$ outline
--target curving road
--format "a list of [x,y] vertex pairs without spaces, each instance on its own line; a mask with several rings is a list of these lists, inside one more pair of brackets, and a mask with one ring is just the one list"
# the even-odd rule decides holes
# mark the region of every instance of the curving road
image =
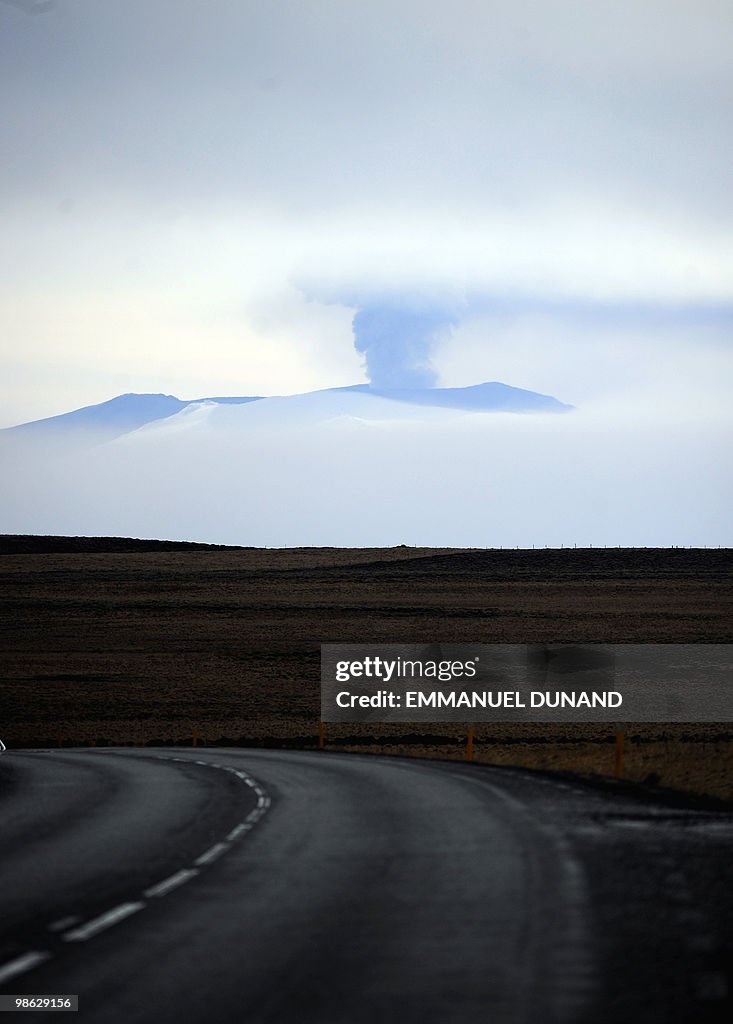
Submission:
[[0,993],[79,994],[80,1018],[90,1022],[312,1022],[316,1024],[428,1024],[638,1021],[728,1021],[731,1010],[733,815],[668,806],[611,786],[600,788],[540,774],[454,763],[319,753],[212,750],[11,752],[0,758]]

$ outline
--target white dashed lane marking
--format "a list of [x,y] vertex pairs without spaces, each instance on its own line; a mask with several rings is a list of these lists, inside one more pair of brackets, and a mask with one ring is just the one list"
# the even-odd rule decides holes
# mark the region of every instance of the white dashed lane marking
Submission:
[[[231,848],[232,843],[252,829],[271,805],[270,799],[260,785],[245,772],[222,764],[165,755],[156,755],[156,759],[214,768],[232,773],[254,791],[258,799],[256,808],[248,814],[246,819],[231,830],[224,840],[213,845],[196,859],[193,867],[183,868],[145,890],[140,898],[125,902],[75,927],[80,920],[79,916],[68,916],[50,924],[47,929],[52,932],[62,932],[61,938],[66,942],[81,942],[86,941],[144,909],[147,905],[146,900],[165,895],[196,877],[202,868],[216,861]],[[42,950],[31,950],[0,966],[0,984],[28,971],[52,958],[53,952]]]
[[145,903],[140,901],[124,903],[102,914],[83,925],[66,932],[62,937],[66,942],[77,941],[86,941],[91,938],[141,910],[145,907]]
[[56,932],[60,932],[70,928],[82,919],[77,915],[71,915],[51,923],[48,927],[49,931]]
[[162,896],[184,884],[191,879],[197,876],[200,872],[195,868],[189,869],[182,869],[161,882],[145,890],[143,895],[148,898]]
[[229,848],[230,844],[226,842],[219,842],[213,846],[193,862],[198,866],[202,866],[211,863],[225,853]]
[[50,952],[40,951],[30,951],[1,966],[0,969],[0,984],[5,982],[20,974],[24,973],[51,958]]

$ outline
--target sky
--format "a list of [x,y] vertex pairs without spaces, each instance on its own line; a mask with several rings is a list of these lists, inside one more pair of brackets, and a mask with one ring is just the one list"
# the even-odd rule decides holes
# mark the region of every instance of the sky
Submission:
[[200,395],[286,394],[371,380],[383,386],[419,384],[457,386],[493,379],[547,393],[583,408],[690,405],[723,411],[729,403],[733,306],[732,190],[733,10],[728,0],[453,0],[205,0],[0,0],[0,114],[4,158],[0,165],[0,426],[66,411],[129,391]]

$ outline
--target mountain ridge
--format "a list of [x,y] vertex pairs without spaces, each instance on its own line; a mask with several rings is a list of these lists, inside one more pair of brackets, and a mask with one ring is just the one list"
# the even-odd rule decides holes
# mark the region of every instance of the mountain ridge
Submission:
[[399,404],[480,412],[567,412],[574,408],[551,396],[493,381],[459,388],[387,389],[374,387],[367,383],[325,389],[284,396],[220,396],[182,400],[171,394],[128,392],[99,403],[0,429],[0,434],[41,440],[46,436],[61,436],[70,441],[90,433],[99,441],[110,441],[152,423],[170,418],[190,407],[207,403],[219,405],[243,405],[258,402],[276,401],[284,406],[291,400],[306,398],[317,401],[319,396],[340,393],[385,399]]

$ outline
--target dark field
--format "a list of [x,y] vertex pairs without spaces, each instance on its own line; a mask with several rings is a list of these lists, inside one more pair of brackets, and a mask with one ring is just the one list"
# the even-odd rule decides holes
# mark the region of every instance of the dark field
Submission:
[[[0,677],[2,688],[0,736],[9,746],[106,743],[191,742],[195,733],[202,742],[315,745],[319,712],[319,645],[323,642],[731,642],[733,638],[733,550],[608,549],[513,551],[397,548],[383,549],[237,549],[126,540],[0,537]],[[733,725],[628,725],[625,774],[631,778],[733,798]],[[613,727],[485,724],[477,729],[476,757],[480,760],[603,773],[613,769]],[[402,725],[328,726],[326,744],[385,752],[463,756],[463,729],[437,723],[430,737]]]

